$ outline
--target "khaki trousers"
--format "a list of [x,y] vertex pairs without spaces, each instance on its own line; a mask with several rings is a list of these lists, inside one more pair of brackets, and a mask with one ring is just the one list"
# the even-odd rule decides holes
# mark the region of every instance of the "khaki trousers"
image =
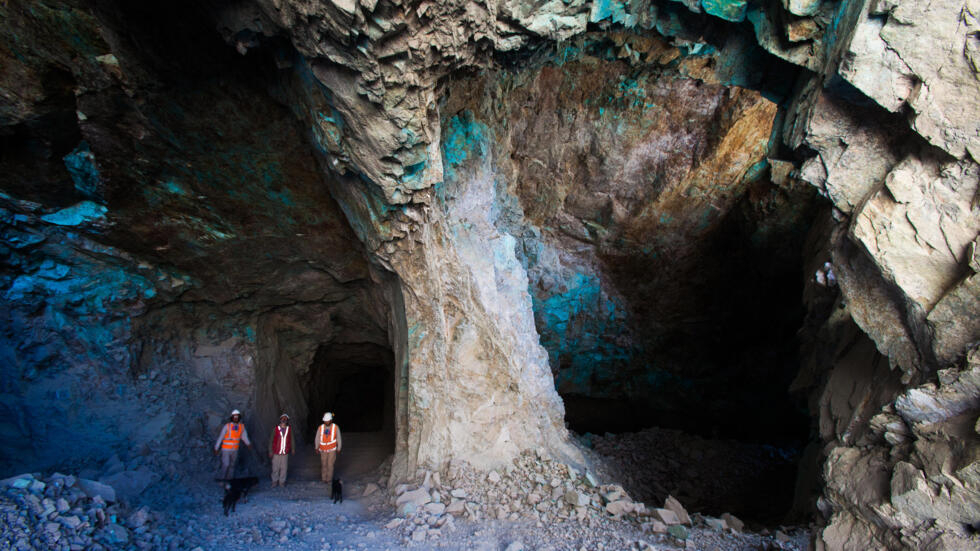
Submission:
[[271,478],[272,484],[277,484],[284,485],[286,480],[288,467],[288,454],[274,454],[272,457],[271,467],[272,467]]
[[235,471],[235,466],[237,461],[238,449],[221,449],[221,467],[218,478],[223,479],[229,479],[233,478]]
[[321,465],[321,482],[331,482],[333,479],[333,472],[337,453],[335,449],[334,451],[323,452],[319,452]]

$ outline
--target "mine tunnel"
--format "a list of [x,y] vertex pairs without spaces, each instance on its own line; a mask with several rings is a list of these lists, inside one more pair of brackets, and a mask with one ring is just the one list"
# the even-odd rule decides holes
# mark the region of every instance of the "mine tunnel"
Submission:
[[[649,321],[633,327],[635,357],[623,363],[592,371],[590,385],[558,387],[565,405],[567,426],[586,444],[622,463],[636,491],[648,502],[662,502],[669,494],[705,514],[719,515],[727,511],[751,521],[766,524],[808,516],[795,502],[798,493],[805,494],[817,477],[805,452],[813,437],[805,393],[790,391],[806,356],[801,348],[807,312],[803,299],[811,261],[806,255],[808,239],[818,211],[816,202],[802,194],[805,213],[760,239],[761,219],[752,213],[753,194],[747,194],[710,235],[689,245],[695,252],[670,268],[647,257],[615,258],[609,269],[611,285],[622,292],[633,313]],[[557,353],[559,381],[575,379],[562,371],[575,371],[575,365]],[[834,291],[820,288],[824,301],[834,297]],[[650,276],[651,272],[666,272],[668,277]],[[754,196],[768,193],[759,185]],[[632,375],[640,381],[623,382]]]
[[347,451],[338,457],[337,471],[341,476],[354,476],[373,470],[393,453],[395,433],[394,418],[394,357],[390,348],[370,343],[321,345],[317,350],[309,369],[309,380],[305,382],[306,400],[310,413],[304,428],[304,435],[313,435],[320,424],[323,412],[332,412],[336,423],[342,428],[342,438]]

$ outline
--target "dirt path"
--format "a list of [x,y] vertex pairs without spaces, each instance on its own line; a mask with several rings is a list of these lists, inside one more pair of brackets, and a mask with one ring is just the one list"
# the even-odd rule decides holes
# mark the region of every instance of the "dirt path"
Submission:
[[171,535],[158,548],[211,550],[374,551],[404,549],[439,549],[497,551],[538,550],[655,550],[692,549],[708,551],[777,550],[806,550],[806,534],[804,530],[790,531],[788,539],[779,541],[771,534],[717,532],[697,523],[686,541],[661,534],[644,533],[636,524],[598,516],[579,521],[566,520],[545,525],[532,519],[508,520],[454,518],[441,526],[429,525],[420,517],[399,521],[383,490],[363,497],[366,484],[378,482],[379,472],[372,471],[346,481],[344,502],[336,505],[329,500],[330,487],[317,481],[291,480],[285,488],[270,488],[269,480],[264,477],[250,495],[248,503],[240,503],[228,517],[223,515],[220,501],[222,492],[217,482],[203,480],[156,497],[159,519],[155,530]]

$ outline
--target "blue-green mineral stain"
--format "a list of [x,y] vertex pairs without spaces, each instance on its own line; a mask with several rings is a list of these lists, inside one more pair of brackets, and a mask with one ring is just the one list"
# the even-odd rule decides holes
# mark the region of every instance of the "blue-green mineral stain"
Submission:
[[451,180],[455,178],[455,169],[472,155],[476,157],[483,157],[488,151],[489,143],[489,129],[483,123],[476,121],[470,111],[464,111],[450,120],[444,133],[445,138],[442,143],[442,152],[444,168],[446,178]]
[[72,152],[65,156],[63,160],[76,189],[89,197],[98,198],[99,194],[98,190],[101,182],[101,178],[95,161],[95,157],[86,141],[82,141]]
[[96,220],[102,219],[107,211],[106,207],[90,201],[82,201],[80,203],[41,217],[42,221],[61,226],[78,226]]
[[744,21],[746,16],[747,4],[747,0],[701,0],[702,7],[706,13],[729,21],[736,22]]

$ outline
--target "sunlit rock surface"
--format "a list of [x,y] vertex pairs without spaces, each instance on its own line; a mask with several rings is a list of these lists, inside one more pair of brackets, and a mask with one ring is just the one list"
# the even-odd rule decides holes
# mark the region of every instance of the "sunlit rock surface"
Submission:
[[[123,473],[149,466],[179,479],[180,469],[151,448],[183,455],[193,469],[230,407],[244,408],[257,435],[285,408],[306,428],[332,399],[316,388],[330,362],[384,362],[383,426],[394,442],[393,478],[462,458],[481,467],[501,466],[528,448],[577,465],[585,460],[563,426],[574,404],[629,403],[608,418],[636,417],[646,423],[704,424],[692,411],[752,430],[767,418],[789,419],[788,383],[807,403],[815,437],[803,459],[813,493],[801,490],[796,502],[818,516],[817,548],[967,549],[977,509],[978,403],[975,344],[980,338],[978,171],[977,12],[976,2],[812,1],[442,2],[260,0],[148,7],[113,1],[9,2],[0,3],[0,222],[2,229],[0,380],[4,469],[90,468],[116,451],[128,456]],[[59,454],[58,432],[65,422],[103,436]],[[758,406],[760,388],[783,401]]]

